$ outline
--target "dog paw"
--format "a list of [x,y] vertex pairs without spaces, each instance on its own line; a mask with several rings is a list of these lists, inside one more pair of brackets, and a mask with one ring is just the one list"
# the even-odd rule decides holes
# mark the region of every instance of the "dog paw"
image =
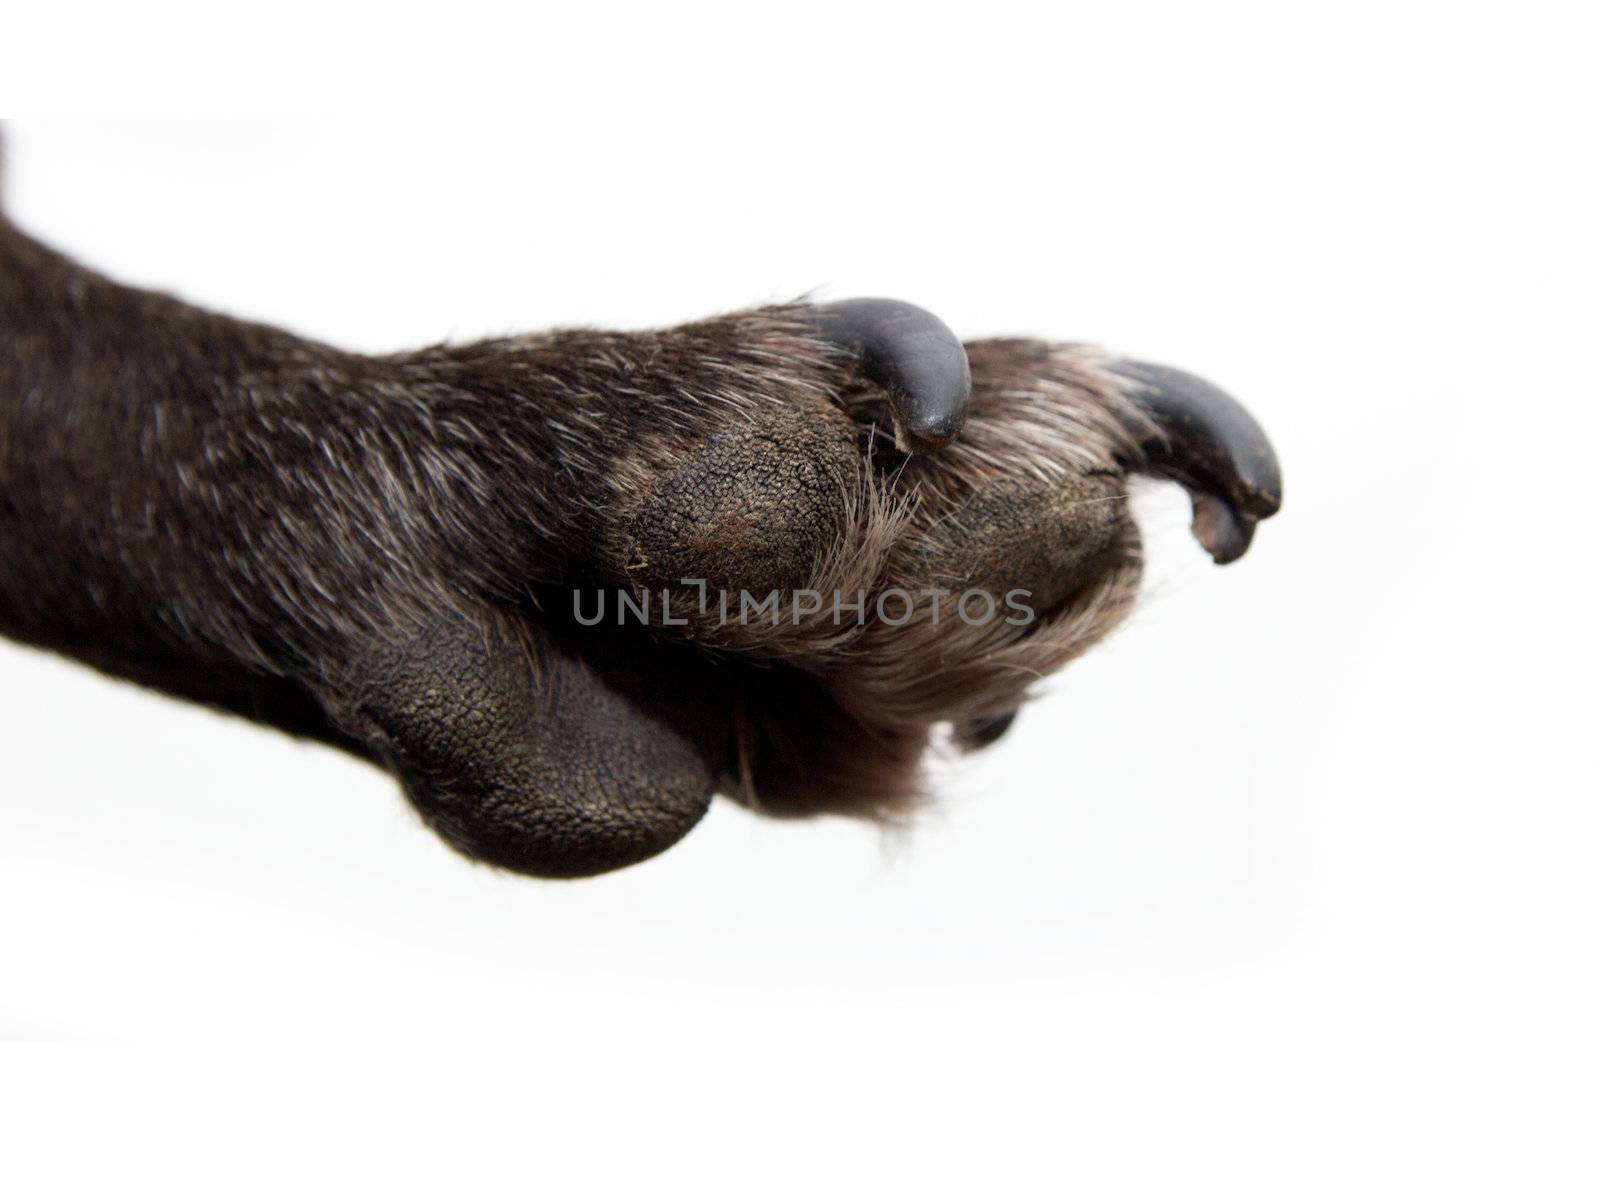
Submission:
[[[921,757],[935,724],[949,724],[956,745],[971,750],[997,740],[1040,681],[1098,642],[1122,621],[1136,601],[1141,568],[1140,537],[1127,506],[1129,476],[1148,473],[1181,482],[1193,497],[1195,535],[1219,564],[1237,559],[1282,499],[1277,464],[1264,432],[1236,401],[1196,377],[1080,347],[1022,339],[966,343],[959,358],[930,336],[880,343],[872,375],[858,370],[817,406],[775,405],[740,415],[690,450],[648,490],[634,515],[627,578],[636,591],[658,594],[657,631],[753,667],[740,701],[739,794],[779,811],[890,812],[919,797]],[[938,420],[894,391],[907,383],[945,401]],[[878,318],[891,303],[853,303],[845,312]],[[910,348],[911,366],[896,367],[892,347]],[[871,340],[859,336],[844,343],[858,354]]]
[[[692,827],[717,789],[774,813],[890,814],[921,797],[922,756],[938,724],[967,749],[996,740],[1035,684],[1105,636],[1133,606],[1140,572],[1139,537],[1125,502],[1130,473],[1178,479],[1195,497],[1195,532],[1219,562],[1236,558],[1280,499],[1276,464],[1264,434],[1235,401],[1193,377],[1080,347],[1019,339],[960,343],[935,316],[902,302],[859,301],[830,306],[782,305],[641,335],[578,331],[367,361],[321,361],[271,384],[274,408],[262,411],[257,384],[239,406],[256,427],[195,469],[203,496],[222,498],[241,473],[260,483],[252,515],[218,515],[216,561],[233,601],[212,613],[244,616],[240,660],[291,634],[282,673],[307,683],[339,732],[395,772],[430,825],[469,855],[528,873],[595,873],[655,854]],[[241,594],[239,564],[261,588]]]

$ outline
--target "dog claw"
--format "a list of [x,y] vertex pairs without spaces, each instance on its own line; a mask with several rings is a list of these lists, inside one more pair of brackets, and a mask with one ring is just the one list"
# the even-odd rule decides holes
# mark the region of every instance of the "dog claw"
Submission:
[[896,445],[902,452],[921,453],[935,450],[953,441],[964,423],[971,390],[970,371],[964,345],[940,319],[922,308],[897,300],[863,298],[818,306],[821,334],[828,341],[859,356],[863,373],[887,392]]
[[1137,361],[1121,361],[1114,368],[1117,374],[1135,385],[1135,401],[1152,418],[1160,433],[1144,447],[1150,469],[1184,484],[1193,498],[1195,536],[1219,565],[1236,560],[1248,549],[1257,522],[1275,514],[1281,505],[1282,489],[1280,469],[1270,441],[1256,420],[1232,397],[1200,378],[1178,370]]

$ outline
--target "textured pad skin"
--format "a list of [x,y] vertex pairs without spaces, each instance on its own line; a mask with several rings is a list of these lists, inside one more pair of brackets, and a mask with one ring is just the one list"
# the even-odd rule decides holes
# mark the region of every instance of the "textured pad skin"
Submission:
[[[511,616],[486,613],[454,618],[385,648],[364,662],[352,684],[348,722],[366,729],[388,758],[420,812],[441,835],[467,855],[524,873],[564,877],[601,873],[653,856],[678,840],[704,815],[716,776],[707,754],[717,732],[680,714],[676,723],[638,672],[628,675],[625,692],[600,672]],[[699,744],[684,729],[697,727]]]

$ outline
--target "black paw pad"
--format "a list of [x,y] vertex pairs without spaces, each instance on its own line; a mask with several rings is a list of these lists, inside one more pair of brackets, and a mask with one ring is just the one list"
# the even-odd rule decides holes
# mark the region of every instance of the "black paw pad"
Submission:
[[627,571],[632,580],[648,587],[667,587],[685,579],[701,579],[714,589],[761,591],[801,588],[837,538],[861,471],[854,425],[836,410],[774,412],[761,423],[719,432],[693,450],[648,493],[631,523]]

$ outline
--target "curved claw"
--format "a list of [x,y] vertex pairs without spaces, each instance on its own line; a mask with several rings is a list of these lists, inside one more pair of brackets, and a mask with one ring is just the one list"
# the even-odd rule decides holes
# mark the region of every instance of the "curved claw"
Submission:
[[1191,492],[1194,508],[1193,532],[1218,565],[1236,560],[1248,549],[1257,522],[1276,513],[1282,502],[1281,472],[1270,441],[1256,420],[1235,399],[1197,376],[1171,368],[1137,361],[1120,361],[1113,370],[1135,386],[1134,400],[1152,417],[1161,434],[1144,447],[1151,469],[1182,483]]
[[936,315],[906,302],[868,297],[818,306],[818,318],[822,337],[860,357],[863,374],[887,391],[896,444],[902,451],[919,453],[935,450],[951,442],[964,424],[972,382],[965,349],[953,332]]

